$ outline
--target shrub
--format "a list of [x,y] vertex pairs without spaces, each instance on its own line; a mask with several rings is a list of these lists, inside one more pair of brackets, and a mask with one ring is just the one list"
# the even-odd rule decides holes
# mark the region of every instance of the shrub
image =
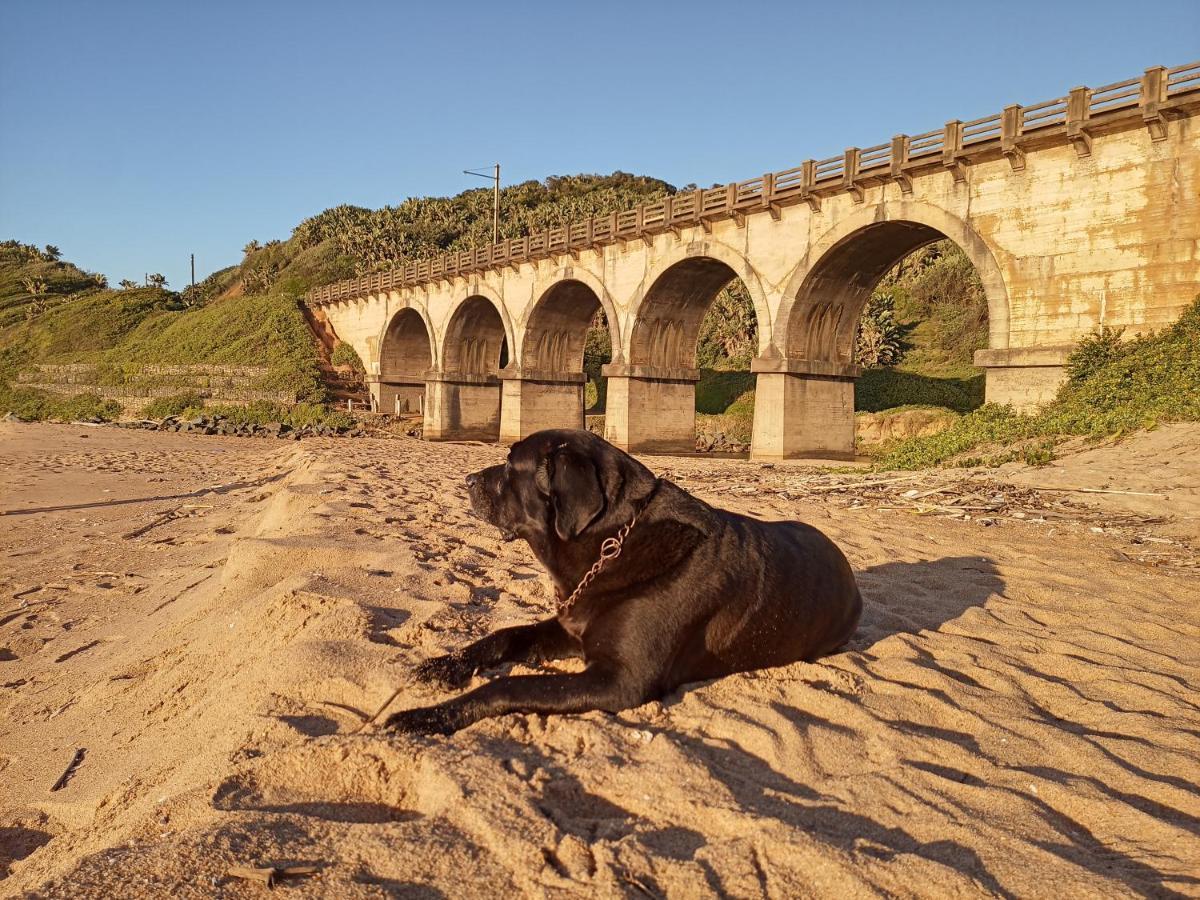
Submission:
[[147,419],[160,419],[181,414],[188,410],[194,410],[202,408],[206,402],[202,396],[194,392],[190,392],[168,397],[156,398],[142,408],[141,415]]
[[88,420],[111,421],[117,419],[122,413],[122,406],[115,401],[105,399],[96,394],[88,393],[70,396],[60,396],[37,390],[20,388],[14,389],[0,387],[0,413],[11,413],[22,419],[32,421],[73,421]]
[[876,412],[903,406],[940,406],[962,413],[977,409],[984,401],[984,375],[980,373],[964,377],[937,377],[891,368],[867,369],[855,383],[855,407],[857,411]]
[[[1032,415],[1017,414],[1011,407],[988,404],[965,416],[939,434],[905,441],[890,449],[881,461],[882,467],[910,469],[941,464],[975,448],[990,444],[1008,446],[1007,456],[993,457],[989,462],[1021,458],[1040,465],[1052,458],[1052,447],[1067,435],[1101,437],[1154,427],[1164,421],[1200,421],[1200,296],[1196,299],[1174,324],[1155,335],[1136,338],[1115,352],[1112,337],[1085,338],[1078,358],[1079,370],[1088,374],[1067,381],[1050,404]],[[1028,439],[1043,439],[1033,448],[1012,446]],[[1109,353],[1108,360],[1091,366],[1092,360]]]
[[353,347],[348,342],[340,341],[335,347],[331,356],[331,363],[335,366],[348,366],[356,373],[365,375],[365,367],[361,359]]
[[1127,349],[1122,341],[1125,328],[1114,329],[1107,326],[1101,326],[1098,330],[1081,340],[1067,358],[1066,367],[1069,380],[1074,383],[1082,382],[1117,358]]
[[904,339],[905,329],[895,320],[894,297],[891,293],[875,293],[868,302],[858,325],[854,356],[855,364],[869,368],[893,366],[901,362],[907,348]]
[[755,377],[751,372],[702,369],[700,379],[696,387],[696,411],[705,414],[719,414],[728,412],[736,401],[746,401],[748,395],[751,410],[753,405],[753,394],[755,386]]
[[587,378],[584,401],[585,409],[589,410],[604,411],[606,402],[606,383],[602,375],[602,366],[611,361],[611,336],[603,311],[598,311],[585,337],[584,356],[584,371]]
[[721,291],[706,312],[700,324],[696,353],[697,365],[702,368],[732,370],[747,369],[757,347],[757,318],[749,293],[740,279],[735,279]]

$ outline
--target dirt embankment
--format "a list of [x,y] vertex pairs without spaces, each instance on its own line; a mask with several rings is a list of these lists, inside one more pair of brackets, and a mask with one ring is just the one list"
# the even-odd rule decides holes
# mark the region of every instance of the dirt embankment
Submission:
[[[511,716],[482,723],[446,740],[356,733],[359,710],[373,711],[399,685],[396,708],[435,700],[437,692],[406,683],[411,663],[497,628],[546,615],[549,588],[524,545],[504,544],[467,514],[461,475],[502,457],[498,448],[387,440],[272,442],[74,427],[0,425],[2,597],[0,615],[0,890],[11,896],[251,896],[262,888],[225,878],[230,865],[314,864],[321,872],[290,890],[320,896],[1098,896],[1200,896],[1200,719],[1196,683],[1200,652],[1200,581],[1188,566],[1129,558],[1134,532],[1096,525],[1092,513],[1030,518],[914,511],[915,503],[951,508],[949,493],[905,498],[909,486],[817,490],[864,477],[720,460],[650,460],[703,498],[765,517],[800,517],[831,533],[855,564],[867,605],[862,627],[846,651],[820,661],[707,682],[618,716]],[[1137,481],[1119,487],[1171,494],[1171,520],[1136,531],[1183,547],[1200,461],[1171,467],[1171,490],[1151,481],[1148,449]],[[1071,477],[1071,461],[1049,471],[1003,473],[1006,483]],[[1120,467],[1133,445],[1088,458],[1087,472]],[[79,748],[87,751],[60,790],[50,791]],[[936,474],[916,494],[952,483]]]

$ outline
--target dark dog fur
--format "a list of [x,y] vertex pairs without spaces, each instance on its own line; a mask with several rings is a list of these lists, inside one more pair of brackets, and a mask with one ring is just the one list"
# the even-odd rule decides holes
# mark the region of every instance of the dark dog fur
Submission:
[[537,433],[513,446],[507,462],[466,477],[473,511],[511,539],[525,539],[566,598],[599,556],[603,540],[614,535],[641,510],[619,556],[608,564],[567,614],[530,625],[502,629],[454,653],[427,660],[416,668],[417,679],[460,688],[479,670],[508,662],[538,663],[546,660],[582,656],[587,666],[581,673],[501,677],[442,704],[395,713],[386,726],[406,732],[451,733],[483,718],[516,712],[577,713],[592,710],[620,711],[662,696],[685,683],[816,658],[838,648],[855,632],[862,604],[850,565],[837,547],[816,528],[796,522],[764,522],[709,506],[668,481],[658,479],[642,464],[588,431],[552,430]]

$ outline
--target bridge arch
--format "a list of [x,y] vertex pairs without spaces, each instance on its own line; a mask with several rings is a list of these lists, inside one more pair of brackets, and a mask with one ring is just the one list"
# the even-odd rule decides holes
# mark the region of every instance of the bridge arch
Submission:
[[621,320],[615,303],[603,279],[588,269],[577,265],[558,268],[548,281],[540,280],[538,284],[541,291],[524,316],[524,324],[525,334],[520,341],[522,348],[519,357],[522,366],[526,365],[524,352],[529,343],[528,333],[532,327],[538,327],[535,318],[543,304],[557,288],[560,283],[570,281],[577,282],[591,291],[606,318],[612,346],[613,360],[619,363],[623,358],[621,339]]
[[531,308],[525,325],[520,356],[521,368],[526,371],[549,373],[583,372],[585,340],[590,324],[597,311],[603,309],[612,335],[614,319],[611,303],[605,304],[593,286],[579,279],[570,277],[556,282],[544,291]]
[[659,260],[646,276],[629,312],[629,336],[625,355],[630,365],[670,368],[693,368],[701,320],[720,291],[735,278],[740,279],[748,291],[755,310],[760,351],[771,344],[772,322],[766,297],[756,271],[740,252],[720,242],[709,240],[692,244]]
[[433,332],[425,310],[405,303],[387,318],[377,344],[378,350],[377,369],[370,380],[377,410],[388,414],[415,413],[424,407],[424,380],[428,371],[434,368],[435,343],[432,339]]
[[473,376],[497,376],[501,368],[510,361],[514,344],[510,322],[506,310],[498,298],[478,289],[457,303],[450,312],[443,336],[439,367],[443,373]]
[[379,374],[422,374],[435,365],[436,344],[433,339],[434,330],[425,309],[421,307],[404,303],[387,317],[378,341],[379,353]]
[[963,250],[980,277],[988,305],[990,348],[1007,348],[1009,336],[1009,300],[1004,278],[991,248],[968,222],[932,204],[904,200],[880,203],[845,218],[824,233],[812,246],[788,283],[776,321],[777,349],[788,359],[847,364],[852,362],[856,329],[861,312],[878,283],[889,270],[916,249],[942,239],[950,239]]

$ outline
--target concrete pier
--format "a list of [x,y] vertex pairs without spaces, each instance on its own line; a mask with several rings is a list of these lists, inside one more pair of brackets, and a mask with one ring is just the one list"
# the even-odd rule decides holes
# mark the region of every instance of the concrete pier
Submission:
[[513,443],[537,431],[552,428],[569,428],[582,429],[584,425],[584,388],[586,381],[584,374],[563,372],[529,373],[501,372],[503,382],[500,440],[505,443]]
[[428,440],[464,440],[497,441],[500,436],[501,406],[501,381],[491,376],[444,375],[433,377],[427,382],[423,426],[423,437]]

